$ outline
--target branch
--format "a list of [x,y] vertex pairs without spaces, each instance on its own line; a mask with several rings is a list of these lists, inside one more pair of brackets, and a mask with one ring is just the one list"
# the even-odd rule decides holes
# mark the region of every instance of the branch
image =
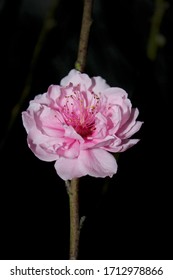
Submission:
[[91,14],[92,10],[92,6],[93,2],[92,0],[84,0],[84,5],[82,23],[80,37],[79,46],[78,51],[77,60],[75,64],[75,68],[81,72],[83,72],[85,67],[86,61],[87,52],[88,46],[88,41],[89,37],[90,29],[92,22]]
[[74,260],[77,259],[78,255],[79,245],[80,227],[79,218],[79,200],[78,196],[79,192],[79,179],[75,179],[72,179],[69,187],[68,188],[69,201],[70,213],[70,254],[69,258],[70,260]]

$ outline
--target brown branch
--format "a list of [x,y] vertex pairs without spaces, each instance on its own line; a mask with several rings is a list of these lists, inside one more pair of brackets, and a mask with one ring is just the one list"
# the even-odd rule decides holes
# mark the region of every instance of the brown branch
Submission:
[[79,46],[78,51],[77,60],[75,64],[75,68],[81,72],[83,72],[85,67],[86,61],[87,52],[88,46],[88,41],[89,37],[90,29],[92,22],[91,14],[92,12],[92,7],[93,1],[91,0],[84,0],[84,6],[83,13],[82,24],[81,28]]
[[79,245],[80,227],[79,216],[79,196],[78,198],[79,190],[79,179],[75,178],[73,179],[72,179],[69,187],[68,188],[69,201],[70,215],[70,253],[69,258],[70,260],[74,260],[77,259],[78,255]]

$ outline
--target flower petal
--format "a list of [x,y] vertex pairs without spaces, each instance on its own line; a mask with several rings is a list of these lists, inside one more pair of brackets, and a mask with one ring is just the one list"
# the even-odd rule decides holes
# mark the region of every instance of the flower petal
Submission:
[[87,88],[85,87],[90,87],[91,85],[91,80],[88,75],[80,72],[74,69],[72,69],[67,76],[63,78],[60,82],[60,85],[63,86],[67,86],[71,83],[74,85],[72,86],[76,86],[80,84],[82,85],[83,83],[85,86],[84,90],[85,89]]
[[69,180],[87,175],[89,175],[95,177],[101,177],[103,178],[107,176],[112,177],[117,171],[117,164],[115,159],[113,155],[112,155],[108,152],[104,150],[98,149],[93,149],[89,150],[81,151],[79,157],[74,159],[72,159],[61,157],[56,161],[55,166],[57,173],[61,178],[65,180]]
[[117,110],[117,106],[120,108],[121,112],[121,125],[123,125],[129,119],[131,112],[132,105],[130,100],[128,99],[126,91],[120,88],[116,87],[112,87],[107,89],[106,89],[103,94],[103,98],[105,96],[107,100],[107,105],[113,109],[111,110]]
[[99,76],[97,76],[92,78],[91,79],[92,84],[89,89],[89,90],[94,92],[95,94],[99,94],[101,93],[108,88],[110,88],[110,86],[108,85],[104,79]]
[[125,124],[121,127],[120,128],[117,133],[118,137],[123,138],[121,139],[125,138],[128,138],[132,136],[132,135],[138,131],[143,123],[144,122],[136,121],[136,119],[138,116],[139,112],[137,108],[133,109],[132,108],[131,114],[129,118]]
[[92,134],[95,139],[99,138],[104,139],[107,135],[107,119],[108,118],[104,117],[104,115],[99,112],[95,115],[95,128],[96,128],[93,134]]
[[25,111],[23,112],[22,113],[22,118],[23,124],[25,128],[27,133],[28,133],[30,129],[35,126],[35,122],[32,115],[30,114],[26,111]]
[[[53,142],[52,144],[49,140],[49,147],[48,144],[46,148],[46,144],[40,144],[34,143],[34,140],[28,134],[27,142],[29,147],[35,155],[36,156],[41,160],[49,162],[57,160],[58,156],[59,157],[55,152],[56,148],[53,149]],[[40,132],[37,132],[37,136],[39,133]]]
[[46,93],[36,95],[33,101],[32,99],[30,102],[30,105],[34,103],[42,104],[50,106],[48,105],[50,105],[50,101],[47,95],[47,91]]
[[80,145],[78,141],[72,141],[70,144],[70,142],[66,144],[67,143],[63,143],[66,145],[63,145],[63,146],[59,148],[57,152],[59,156],[62,156],[66,158],[77,158],[79,156],[80,150]]
[[108,146],[104,146],[103,149],[108,151],[114,153],[122,152],[128,149],[138,143],[139,139],[126,139],[122,140],[118,138],[115,138],[115,140],[111,142]]
[[106,151],[101,149],[91,149],[83,151],[83,158],[85,159],[84,164],[86,166],[88,175],[95,177],[99,177],[103,178],[107,176],[112,177],[117,171],[117,164],[115,159],[113,155]]
[[136,144],[141,140],[137,139],[125,139],[124,141],[123,139],[121,146],[121,150],[118,152],[123,152],[128,149],[135,145]]
[[61,114],[57,111],[53,110],[49,107],[42,105],[42,106],[41,110],[40,110],[34,114],[35,122],[37,124],[37,128],[41,130],[39,131],[42,131],[42,133],[47,135],[51,137],[63,137],[65,129],[64,131],[63,123],[65,122]]
[[74,159],[69,158],[61,157],[56,161],[55,166],[56,171],[59,176],[64,180],[71,180],[74,178],[78,178],[87,175],[87,170],[83,163],[82,157],[79,156],[78,158],[72,158]]
[[78,140],[82,143],[84,142],[84,140],[75,130],[72,126],[64,125],[65,133],[64,132],[64,137]]

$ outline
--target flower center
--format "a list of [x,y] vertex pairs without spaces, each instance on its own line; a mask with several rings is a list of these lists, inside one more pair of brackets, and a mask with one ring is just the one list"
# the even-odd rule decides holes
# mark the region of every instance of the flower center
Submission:
[[73,91],[72,94],[68,95],[65,96],[66,101],[63,110],[64,119],[65,119],[67,125],[71,125],[76,131],[79,134],[84,138],[92,135],[93,131],[96,129],[95,126],[95,115],[98,111],[99,107],[99,102],[100,98],[95,93],[87,91],[80,91],[79,86],[75,87],[73,87]]

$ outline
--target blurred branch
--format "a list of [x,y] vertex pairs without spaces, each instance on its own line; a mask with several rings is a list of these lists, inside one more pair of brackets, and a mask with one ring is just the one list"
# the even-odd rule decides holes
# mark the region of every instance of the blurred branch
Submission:
[[165,12],[169,5],[165,0],[155,0],[155,8],[151,21],[151,26],[148,43],[147,48],[147,56],[150,60],[154,61],[156,59],[158,47],[162,46],[165,44],[165,40],[164,36],[160,34],[160,28]]
[[45,19],[40,33],[36,44],[34,49],[33,54],[28,73],[26,79],[25,85],[22,93],[18,102],[13,108],[11,112],[11,116],[9,122],[5,135],[0,144],[0,149],[2,149],[14,124],[16,120],[17,117],[21,111],[21,109],[26,98],[29,96],[31,89],[33,77],[34,69],[36,65],[43,46],[47,36],[50,31],[56,24],[56,22],[54,18],[54,14],[59,4],[60,0],[53,0],[51,7]]

